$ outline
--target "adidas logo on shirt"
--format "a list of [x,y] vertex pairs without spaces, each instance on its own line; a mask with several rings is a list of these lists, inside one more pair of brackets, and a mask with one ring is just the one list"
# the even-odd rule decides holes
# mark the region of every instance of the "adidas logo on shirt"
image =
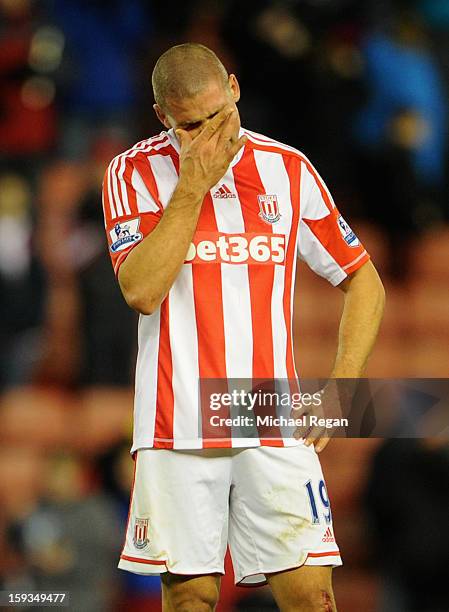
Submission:
[[233,193],[231,191],[225,184],[221,184],[218,188],[213,194],[213,198],[236,198],[236,195]]
[[322,540],[322,542],[335,542],[335,539],[331,529],[328,527],[326,531]]

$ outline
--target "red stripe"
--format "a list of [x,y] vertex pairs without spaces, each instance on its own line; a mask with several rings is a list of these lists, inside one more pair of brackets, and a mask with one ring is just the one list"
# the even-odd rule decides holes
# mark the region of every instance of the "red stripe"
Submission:
[[[274,266],[255,266],[248,266],[248,272],[250,295],[253,344],[253,380],[256,387],[266,379],[274,379],[274,359],[271,302],[274,280]],[[259,214],[260,210],[258,196],[266,193],[256,165],[253,148],[246,145],[241,161],[234,167],[234,182],[240,200],[245,229],[245,232],[265,233],[274,231],[272,225],[264,221]],[[258,427],[260,441],[268,440],[271,446],[284,446],[281,432],[279,427],[263,427]],[[259,406],[256,411],[261,417],[270,415],[276,417],[276,410],[274,406]],[[265,390],[274,392],[270,383]]]
[[125,533],[124,541],[122,547],[122,554],[126,545],[126,541],[129,525],[131,515],[131,511],[133,499],[135,484],[137,467],[138,451],[135,454],[134,468],[132,485],[131,489],[129,506],[127,519]]
[[[169,329],[169,296],[162,303],[160,309],[160,331],[157,386],[156,414],[155,421],[154,444],[154,448],[173,448],[174,393],[172,384],[173,374],[173,369]],[[179,159],[175,149],[171,147],[173,153],[172,160],[177,171],[179,174]],[[157,191],[156,184],[152,170],[148,163],[148,172],[147,176],[153,180]],[[162,207],[160,203],[158,191],[154,192],[158,194],[158,204]]]
[[338,550],[335,551],[318,553],[308,553],[308,557],[316,558],[330,556],[340,556],[340,551]]
[[[193,287],[198,338],[199,380],[208,378],[219,379],[213,392],[222,393],[228,392],[226,364],[225,359],[225,339],[222,288],[221,264],[211,264],[207,266],[199,264],[192,264]],[[231,427],[211,427],[208,410],[204,407],[201,411],[202,415],[203,443],[203,448],[216,447],[228,448],[232,446],[231,435]],[[197,226],[197,231],[218,231],[211,195],[207,194],[203,203]],[[229,417],[229,411],[222,410],[219,416],[224,418]],[[201,393],[201,403],[207,401],[208,394]],[[220,441],[214,438],[225,438]]]
[[135,189],[132,186],[132,179],[133,165],[130,159],[126,159],[125,164],[125,170],[123,176],[124,181],[126,188],[129,206],[132,215],[138,212],[137,205],[137,201]]
[[166,566],[166,561],[152,560],[143,559],[135,557],[128,556],[122,554],[120,557],[121,559],[129,561],[134,562],[153,565],[162,565]]
[[160,307],[160,326],[159,349],[157,384],[156,414],[155,418],[154,441],[154,447],[159,448],[173,448],[174,397],[172,383],[173,374],[172,357],[169,330],[169,296],[162,303]]
[[297,158],[290,156],[283,157],[284,163],[290,182],[290,195],[293,213],[289,241],[287,248],[286,261],[284,293],[283,299],[285,324],[287,333],[286,352],[287,375],[290,381],[291,388],[291,392],[298,392],[299,390],[296,381],[297,376],[295,368],[293,346],[292,319],[292,281],[296,263],[297,240],[300,206],[300,196],[301,164]]

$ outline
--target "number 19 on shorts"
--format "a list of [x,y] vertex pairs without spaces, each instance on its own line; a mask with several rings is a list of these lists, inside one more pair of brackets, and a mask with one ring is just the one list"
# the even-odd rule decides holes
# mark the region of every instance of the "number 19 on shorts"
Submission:
[[[313,524],[321,524],[321,517],[323,517],[326,524],[330,524],[332,521],[332,517],[329,498],[328,497],[326,486],[324,480],[321,479],[318,484],[317,488],[315,490],[311,480],[307,481],[304,486],[305,486],[308,496],[312,517]],[[318,495],[314,494],[317,489]]]

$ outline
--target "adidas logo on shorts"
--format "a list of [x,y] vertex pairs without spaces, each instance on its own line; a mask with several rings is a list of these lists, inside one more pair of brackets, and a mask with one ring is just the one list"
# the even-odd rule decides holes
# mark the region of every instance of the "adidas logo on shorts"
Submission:
[[322,537],[322,542],[335,542],[335,540],[334,536],[330,527],[328,527],[323,538]]

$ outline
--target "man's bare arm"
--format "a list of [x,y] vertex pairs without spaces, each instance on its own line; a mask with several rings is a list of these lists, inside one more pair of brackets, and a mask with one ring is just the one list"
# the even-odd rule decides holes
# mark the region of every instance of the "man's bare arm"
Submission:
[[132,250],[120,268],[118,278],[122,292],[128,304],[142,314],[150,314],[154,312],[166,296],[179,273],[195,231],[203,200],[207,192],[225,173],[232,159],[245,143],[247,137],[242,137],[236,142],[230,142],[229,136],[232,131],[232,110],[228,107],[215,116],[196,138],[192,139],[186,131],[180,129],[176,131],[181,143],[179,179],[169,203],[158,225],[143,241]]
[[[324,410],[327,416],[331,415],[333,408],[337,408],[339,401],[336,386],[332,383],[332,379],[341,378],[358,378],[362,376],[375,341],[383,314],[385,302],[385,292],[378,274],[373,264],[369,261],[341,283],[338,287],[345,292],[344,306],[340,324],[337,354],[330,381],[324,390],[322,398]],[[327,445],[330,439],[326,434],[326,430],[322,427],[317,426],[308,431],[305,441],[306,446],[314,445],[316,452],[321,452]],[[295,437],[302,437],[302,430],[297,430]]]
[[138,245],[132,250],[120,268],[118,278],[121,290],[129,306],[141,313],[148,315],[155,311],[168,292],[178,274],[184,260],[196,227],[204,195],[197,191],[187,188],[180,180],[160,221],[154,230]]
[[345,295],[344,307],[340,323],[338,349],[334,367],[331,376],[333,378],[357,378],[361,377],[365,369],[367,361],[373,347],[383,315],[385,303],[385,292],[378,274],[373,264],[369,261],[341,283],[339,287],[344,291]]

